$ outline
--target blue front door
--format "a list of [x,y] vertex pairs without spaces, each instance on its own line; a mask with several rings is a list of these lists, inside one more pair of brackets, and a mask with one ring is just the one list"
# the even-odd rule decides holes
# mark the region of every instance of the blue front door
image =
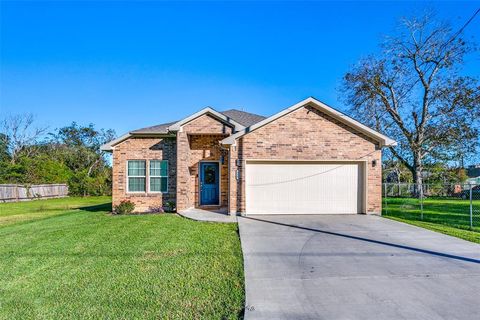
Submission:
[[219,205],[219,164],[216,162],[200,162],[200,205]]

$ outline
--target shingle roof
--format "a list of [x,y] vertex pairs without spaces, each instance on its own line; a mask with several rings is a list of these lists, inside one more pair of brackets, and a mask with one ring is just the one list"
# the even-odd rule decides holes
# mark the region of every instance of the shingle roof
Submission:
[[[246,127],[250,126],[266,118],[266,117],[255,114],[233,109],[221,112],[220,113]],[[130,132],[134,134],[145,133],[168,133],[167,128],[177,122],[177,121],[156,125],[135,130]]]
[[472,166],[472,167],[467,168],[467,175],[469,178],[473,178],[480,177],[480,167],[476,167]]
[[169,132],[167,130],[169,126],[174,124],[178,121],[173,121],[175,122],[172,122],[156,125],[139,129],[130,132],[133,133],[165,133]]
[[265,119],[266,117],[259,115],[242,111],[234,109],[230,109],[232,110],[222,111],[221,113],[237,122],[246,127],[248,127],[252,125]]

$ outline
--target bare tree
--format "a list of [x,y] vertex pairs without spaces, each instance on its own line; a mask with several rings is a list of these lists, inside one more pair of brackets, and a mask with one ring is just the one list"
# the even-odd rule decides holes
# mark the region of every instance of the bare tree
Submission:
[[0,131],[6,138],[7,148],[11,156],[11,162],[15,164],[21,151],[23,153],[27,156],[30,156],[33,151],[35,146],[43,134],[47,132],[47,127],[39,127],[34,125],[35,117],[31,114],[19,114],[17,115],[11,115],[4,118],[0,124]]
[[420,18],[402,19],[399,25],[397,35],[386,38],[382,45],[381,54],[363,59],[344,77],[343,90],[346,102],[351,106],[351,112],[363,122],[396,139],[399,143],[397,147],[390,147],[391,153],[411,171],[414,181],[418,186],[422,185],[422,173],[425,161],[439,160],[447,161],[464,154],[474,152],[479,146],[480,90],[478,79],[460,74],[460,69],[464,62],[465,55],[475,51],[475,46],[462,38],[461,31],[454,33],[449,24],[435,20],[433,15],[427,14]]

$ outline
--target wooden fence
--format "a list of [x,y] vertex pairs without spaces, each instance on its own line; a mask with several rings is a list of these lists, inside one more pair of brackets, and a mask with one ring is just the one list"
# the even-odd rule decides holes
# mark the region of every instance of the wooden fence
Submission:
[[31,185],[9,184],[0,184],[0,202],[8,202],[25,201],[37,199],[57,198],[64,197],[68,196],[68,186],[65,184],[49,184]]

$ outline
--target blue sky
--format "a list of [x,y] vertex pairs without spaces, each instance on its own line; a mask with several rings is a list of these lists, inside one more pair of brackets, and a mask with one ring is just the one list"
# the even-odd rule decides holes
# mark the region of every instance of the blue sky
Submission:
[[[314,96],[340,109],[344,109],[338,90],[341,78],[358,59],[376,51],[383,35],[391,32],[398,18],[429,8],[435,9],[439,17],[450,19],[454,26],[460,26],[473,14],[480,2],[259,2],[126,2],[60,1],[48,2],[1,1],[0,16],[1,55],[0,60],[0,110],[3,114],[29,112],[36,114],[38,123],[54,129],[74,121],[83,124],[93,123],[98,127],[115,129],[118,134],[141,127],[179,119],[206,106],[211,106],[219,110],[238,108],[259,114],[270,115],[309,96]],[[466,66],[469,74],[479,76],[480,62],[477,56],[468,58]],[[475,19],[466,31],[466,35],[480,39],[480,19]]]

